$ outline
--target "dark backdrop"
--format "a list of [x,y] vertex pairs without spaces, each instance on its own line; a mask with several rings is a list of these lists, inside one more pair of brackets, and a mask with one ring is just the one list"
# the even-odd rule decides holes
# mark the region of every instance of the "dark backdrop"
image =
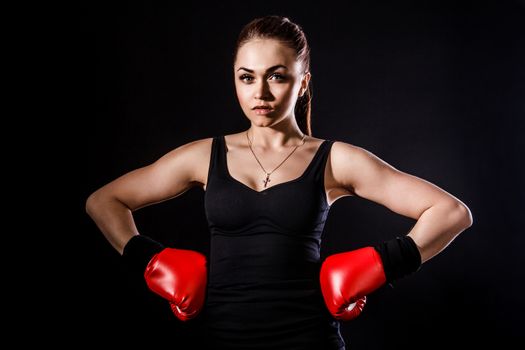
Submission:
[[[313,132],[315,137],[344,141],[366,148],[399,169],[433,182],[465,202],[473,213],[474,225],[457,238],[445,251],[425,264],[418,273],[372,294],[361,318],[341,325],[344,338],[353,349],[420,348],[419,338],[432,345],[479,345],[491,340],[505,341],[522,339],[523,297],[524,193],[523,189],[524,77],[524,36],[525,4],[521,1],[390,2],[354,1],[344,5],[326,2],[314,6],[304,3],[264,2],[209,5],[195,2],[187,7],[119,4],[89,7],[85,31],[90,39],[85,47],[87,99],[86,108],[87,181],[82,188],[81,211],[90,192],[130,170],[149,164],[170,150],[192,140],[245,130],[249,124],[236,102],[231,67],[235,39],[242,26],[257,15],[284,14],[303,26],[312,48],[313,100]],[[164,302],[153,296],[125,272],[118,256],[85,213],[81,222],[83,247],[78,252],[86,264],[81,278],[88,296],[85,312],[101,321],[138,324],[171,318]],[[353,249],[404,233],[413,225],[413,221],[365,199],[348,197],[338,200],[331,209],[325,229],[321,256]],[[201,189],[193,189],[173,200],[142,209],[134,214],[140,231],[173,246],[209,252],[209,237]],[[199,326],[197,321],[185,325],[174,321],[172,340],[193,337]]]

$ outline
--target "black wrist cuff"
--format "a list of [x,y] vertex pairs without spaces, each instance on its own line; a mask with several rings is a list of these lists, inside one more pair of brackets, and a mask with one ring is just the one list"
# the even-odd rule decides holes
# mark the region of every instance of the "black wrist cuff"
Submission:
[[140,274],[143,274],[149,262],[153,256],[161,251],[165,248],[162,244],[146,236],[140,235],[136,235],[131,238],[124,247],[122,257],[126,265],[134,271]]
[[401,237],[397,237],[391,240],[381,243],[374,247],[381,257],[387,281],[388,284],[394,281],[418,270],[421,265],[421,256],[417,247],[417,246],[411,237],[407,236],[403,236]]

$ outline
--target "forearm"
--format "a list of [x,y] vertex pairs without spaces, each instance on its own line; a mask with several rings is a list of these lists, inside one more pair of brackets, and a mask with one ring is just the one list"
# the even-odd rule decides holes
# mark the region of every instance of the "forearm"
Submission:
[[92,194],[86,203],[86,211],[94,221],[111,245],[122,255],[125,245],[132,236],[139,234],[133,218],[131,210],[121,202],[116,199]]
[[453,241],[457,235],[472,225],[472,217],[469,209],[465,205],[459,203],[443,203],[437,204],[424,211],[408,234],[414,241],[418,247],[421,255],[422,262],[425,262],[439,253]]

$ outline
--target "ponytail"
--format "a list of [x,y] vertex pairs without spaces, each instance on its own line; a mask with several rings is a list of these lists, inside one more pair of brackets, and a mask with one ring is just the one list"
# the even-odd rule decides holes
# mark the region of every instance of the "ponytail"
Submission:
[[311,82],[310,82],[307,89],[303,95],[299,97],[296,103],[295,108],[295,115],[297,123],[301,131],[309,136],[312,136],[311,125],[311,101],[312,97]]

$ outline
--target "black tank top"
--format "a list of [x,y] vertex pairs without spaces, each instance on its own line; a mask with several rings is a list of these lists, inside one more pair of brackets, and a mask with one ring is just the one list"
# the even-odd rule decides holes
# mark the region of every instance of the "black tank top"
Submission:
[[206,321],[208,340],[214,348],[237,349],[340,349],[345,346],[339,328],[339,322],[332,318],[325,307],[320,290],[319,281],[321,239],[325,222],[330,208],[327,202],[324,184],[324,173],[326,161],[333,141],[324,139],[310,163],[298,178],[271,186],[259,192],[233,178],[228,171],[224,136],[213,137],[209,171],[204,202],[206,215],[211,235],[210,247],[208,287],[203,317]]

